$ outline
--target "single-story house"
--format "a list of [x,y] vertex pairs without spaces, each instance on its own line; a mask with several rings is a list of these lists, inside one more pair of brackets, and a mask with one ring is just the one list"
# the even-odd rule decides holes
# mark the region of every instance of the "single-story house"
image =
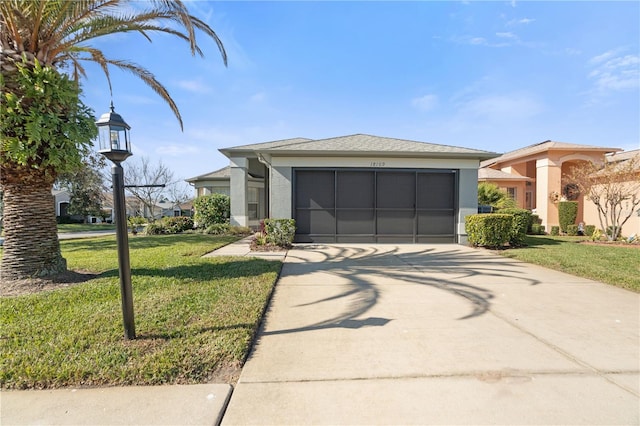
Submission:
[[478,167],[480,162],[498,155],[487,151],[384,137],[357,134],[320,140],[297,138],[226,148],[219,150],[230,159],[230,167],[187,180],[194,185],[198,194],[218,192],[228,173],[229,193],[231,200],[231,224],[241,226],[255,226],[262,217],[296,219],[296,242],[381,243],[425,243],[430,242],[467,244],[464,217],[477,212]]
[[53,189],[52,194],[54,201],[55,216],[59,217],[64,216],[69,216],[67,211],[70,203],[71,194],[68,190],[64,189]]

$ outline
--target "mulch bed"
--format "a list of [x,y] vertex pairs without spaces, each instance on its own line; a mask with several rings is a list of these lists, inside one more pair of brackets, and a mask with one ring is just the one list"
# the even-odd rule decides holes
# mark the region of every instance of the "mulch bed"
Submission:
[[31,294],[65,288],[96,278],[98,274],[86,271],[68,271],[55,276],[44,278],[32,278],[17,280],[10,280],[0,279],[0,297],[17,296],[27,294]]
[[631,243],[620,241],[580,241],[579,244],[592,245],[602,246],[615,247],[623,247],[640,249],[640,241],[637,240]]

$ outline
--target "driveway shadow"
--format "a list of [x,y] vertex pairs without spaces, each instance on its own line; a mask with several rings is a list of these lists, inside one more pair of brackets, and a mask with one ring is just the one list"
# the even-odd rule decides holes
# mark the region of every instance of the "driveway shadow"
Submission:
[[379,284],[380,280],[391,280],[433,288],[462,299],[469,304],[470,312],[458,320],[465,320],[480,316],[489,311],[494,294],[487,288],[465,282],[474,277],[481,276],[490,282],[500,279],[528,285],[535,285],[540,282],[520,272],[523,267],[521,263],[507,258],[492,259],[492,255],[482,252],[446,246],[414,250],[421,246],[379,246],[301,245],[289,251],[282,276],[304,276],[317,271],[334,276],[345,287],[340,293],[297,306],[301,307],[349,299],[348,308],[338,315],[306,326],[289,329],[263,332],[262,335],[273,335],[334,328],[357,328],[369,326],[383,326],[393,320],[388,318],[361,318],[379,302],[381,287],[388,284]]

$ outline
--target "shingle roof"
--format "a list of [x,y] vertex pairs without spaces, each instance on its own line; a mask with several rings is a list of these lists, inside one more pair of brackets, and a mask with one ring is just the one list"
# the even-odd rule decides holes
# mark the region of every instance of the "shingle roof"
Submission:
[[628,160],[636,156],[640,156],[640,149],[636,150],[626,151],[616,153],[607,157],[607,160],[611,162],[617,162],[621,161]]
[[485,167],[494,164],[506,161],[511,159],[524,157],[550,150],[573,151],[597,151],[605,153],[620,151],[620,148],[613,148],[567,143],[549,140],[531,145],[512,151],[506,153],[498,157],[482,162],[480,167]]
[[274,154],[335,155],[348,155],[359,154],[388,153],[398,155],[424,155],[444,157],[448,156],[485,159],[499,155],[492,152],[460,147],[369,135],[363,134],[352,135],[316,140],[300,138],[234,147],[219,150],[224,154],[228,155],[235,152],[244,152],[251,151]]
[[485,179],[488,180],[510,180],[531,181],[532,179],[528,177],[512,174],[498,170],[489,168],[480,168],[478,171],[478,179],[481,180]]
[[211,179],[209,180],[222,179],[230,179],[230,166],[226,166],[226,167],[219,169],[215,171],[194,177],[184,180],[188,182],[193,182],[197,180],[204,180]]

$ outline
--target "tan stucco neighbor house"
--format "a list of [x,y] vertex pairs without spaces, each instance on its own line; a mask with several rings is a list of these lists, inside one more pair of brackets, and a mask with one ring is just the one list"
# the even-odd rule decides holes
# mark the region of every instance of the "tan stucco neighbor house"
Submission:
[[516,201],[519,207],[534,211],[541,219],[547,230],[559,224],[557,202],[563,199],[574,199],[579,202],[577,223],[593,224],[600,227],[593,203],[585,203],[584,196],[572,190],[571,182],[566,178],[572,167],[583,161],[602,162],[606,155],[618,152],[619,148],[600,147],[559,142],[548,140],[543,142],[525,147],[482,162],[479,172],[479,180],[494,183],[508,192]]
[[198,194],[224,192],[222,183],[228,174],[232,226],[256,226],[262,217],[296,219],[296,242],[381,243],[419,243],[426,242],[467,244],[464,217],[477,212],[477,187],[479,162],[499,155],[481,150],[360,134],[318,140],[297,138],[226,148],[219,150],[230,159],[230,167],[187,180],[194,185]]

